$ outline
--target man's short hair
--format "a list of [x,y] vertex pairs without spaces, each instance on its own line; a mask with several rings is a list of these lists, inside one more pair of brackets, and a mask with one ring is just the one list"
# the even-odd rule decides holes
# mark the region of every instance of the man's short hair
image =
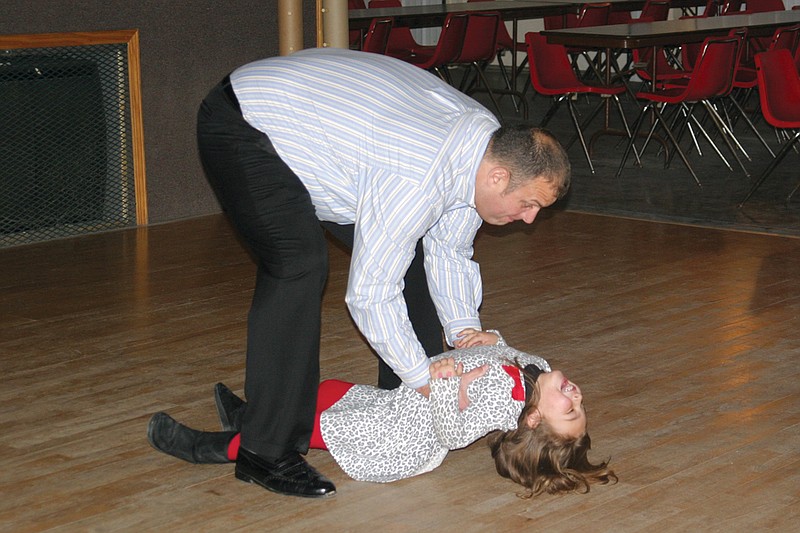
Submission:
[[562,198],[568,190],[571,177],[571,166],[566,151],[554,136],[547,130],[526,125],[501,126],[493,134],[487,152],[488,157],[509,169],[510,175],[508,190],[511,191],[533,180],[540,179],[552,183],[557,191],[557,198]]

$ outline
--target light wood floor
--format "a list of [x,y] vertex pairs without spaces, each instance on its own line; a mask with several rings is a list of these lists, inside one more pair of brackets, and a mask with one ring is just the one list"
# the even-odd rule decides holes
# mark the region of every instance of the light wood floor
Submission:
[[[4,377],[0,397],[0,530],[5,531],[611,531],[750,531],[791,530],[800,523],[800,239],[705,229],[556,211],[530,226],[483,230],[475,244],[485,281],[484,326],[499,328],[514,347],[542,355],[584,388],[596,458],[610,457],[621,481],[617,485],[596,487],[588,494],[520,500],[513,484],[495,474],[484,440],[450,454],[439,469],[420,477],[386,485],[350,481],[324,451],[311,451],[308,459],[337,483],[338,495],[328,502],[282,497],[235,480],[231,465],[195,466],[152,451],[144,436],[149,415],[161,409],[194,426],[217,429],[211,388],[219,380],[241,392],[245,317],[251,292],[253,266],[220,216],[0,250],[0,362]],[[330,280],[324,306],[322,376],[374,383],[376,363],[350,323],[343,301],[348,256],[334,247]]]

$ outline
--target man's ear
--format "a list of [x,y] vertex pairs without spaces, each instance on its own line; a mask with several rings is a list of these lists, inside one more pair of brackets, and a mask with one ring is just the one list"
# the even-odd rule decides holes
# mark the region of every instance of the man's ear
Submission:
[[541,420],[541,415],[538,409],[534,409],[526,418],[525,422],[527,426],[531,429],[535,429],[540,424]]
[[500,166],[495,166],[490,169],[489,174],[490,181],[495,185],[499,185],[503,191],[507,187],[510,177],[510,173],[506,167]]

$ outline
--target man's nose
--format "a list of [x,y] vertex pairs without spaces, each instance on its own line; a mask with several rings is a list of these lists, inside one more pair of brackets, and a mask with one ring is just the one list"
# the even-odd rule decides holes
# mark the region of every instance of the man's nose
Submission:
[[528,210],[523,213],[521,219],[527,224],[531,224],[535,219],[538,214],[539,209],[533,208]]

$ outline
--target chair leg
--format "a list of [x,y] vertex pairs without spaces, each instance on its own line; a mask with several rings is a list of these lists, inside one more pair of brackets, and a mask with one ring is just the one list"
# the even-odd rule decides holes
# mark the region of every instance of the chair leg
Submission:
[[[617,95],[612,95],[616,105],[620,118],[622,122],[628,138],[632,138],[632,134],[630,129],[622,107],[621,101]],[[634,144],[632,148],[637,165],[640,166],[642,165],[641,160]]]
[[543,118],[542,119],[539,125],[542,128],[546,127],[546,126],[552,118],[556,112],[562,100],[569,100],[570,95],[562,95],[558,97],[553,97],[553,102]]
[[[753,184],[747,194],[739,204],[737,208],[741,209],[745,203],[761,185],[769,175],[777,166],[780,161],[784,158],[797,142],[800,138],[800,129],[789,142],[788,141],[777,155],[770,163],[765,170]],[[800,184],[797,185],[787,198],[787,203],[792,195],[800,188]]]
[[[595,106],[582,122],[580,127],[581,131],[585,131],[585,130],[591,122],[599,113],[604,107],[604,102],[601,100],[597,106]],[[578,137],[576,132],[565,146],[566,149],[569,149]]]
[[703,104],[715,123],[721,134],[723,139],[726,144],[744,173],[748,177],[751,175],[740,158],[736,149],[733,145],[734,141],[750,161],[750,158],[728,127],[721,118],[713,106],[710,101],[702,101]]
[[685,165],[699,187],[703,187],[701,183],[683,151],[680,147],[677,140],[668,126],[657,106],[653,106],[653,110],[657,117],[661,122],[667,134]]
[[587,161],[592,174],[595,174],[595,171],[588,148],[583,135],[580,124],[571,99],[567,97],[567,106],[577,133]]
[[[632,148],[635,149],[634,142],[644,121],[644,118],[649,108],[652,104],[649,103],[644,105],[636,120],[632,129],[632,134],[627,144],[617,171],[615,175],[618,178],[621,174],[627,161],[629,155]],[[643,153],[642,149],[639,153]]]
[[[731,172],[733,168],[713,141],[701,122],[697,119],[693,112],[695,104],[693,104],[691,108],[687,108],[687,120],[691,120],[708,143],[720,159]],[[698,154],[702,156],[702,152],[696,138],[695,143],[698,153]],[[692,128],[692,134],[694,139],[694,131]],[[688,127],[691,128],[691,123]]]
[[498,101],[486,78],[484,73],[477,62],[473,62],[472,67],[476,70],[477,76],[483,84],[490,97],[491,100],[496,109],[501,122],[504,120]]
[[775,153],[774,153],[769,145],[758,131],[752,121],[736,99],[730,96],[729,99],[738,111],[740,115],[751,130],[768,151],[773,158],[775,157]]
[[511,96],[513,105],[516,113],[520,113],[519,104],[517,98],[514,94],[515,89],[516,88],[512,87],[511,80],[509,76],[504,63],[502,59],[502,55],[504,51],[497,53],[497,61],[500,68],[501,75],[504,83],[507,90]]

